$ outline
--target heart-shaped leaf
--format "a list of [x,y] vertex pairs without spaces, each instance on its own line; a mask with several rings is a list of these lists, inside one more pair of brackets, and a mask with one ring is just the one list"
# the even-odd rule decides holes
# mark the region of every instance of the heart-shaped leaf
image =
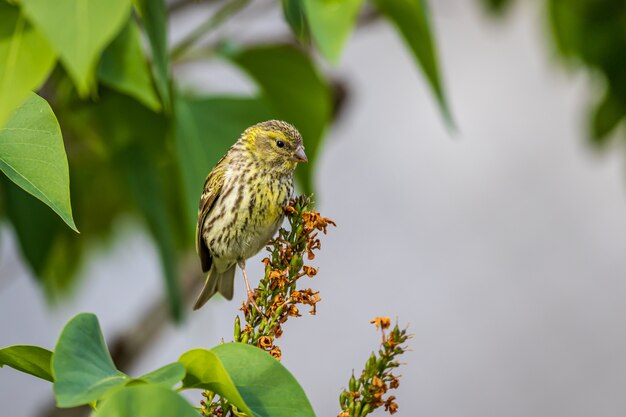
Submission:
[[121,388],[130,378],[116,368],[109,353],[96,316],[88,313],[82,313],[70,320],[63,329],[56,346],[52,359],[52,368],[55,379],[54,392],[58,407],[73,407],[94,402],[113,390]]
[[177,267],[178,255],[175,229],[179,223],[172,223],[168,208],[167,189],[164,185],[157,163],[139,146],[128,147],[125,152],[117,154],[119,167],[128,179],[127,184],[138,206],[141,211],[156,242],[161,258],[168,298],[172,316],[177,321],[181,320],[183,312],[182,307],[181,292]]
[[19,107],[0,131],[0,169],[14,182],[22,188],[48,205],[73,229],[77,231],[72,215],[69,187],[69,172],[68,165],[59,125],[47,101],[32,92],[27,100]]
[[0,92],[0,127],[4,124],[20,104],[25,101],[33,89],[37,89],[44,80],[54,65],[56,54],[42,34],[28,22],[19,8],[2,1],[0,5]]
[[104,402],[97,412],[97,417],[154,417],[158,416],[167,417],[199,417],[198,412],[184,399],[180,395],[161,385],[134,385],[126,387],[113,395]]
[[384,14],[394,23],[406,42],[434,92],[443,116],[451,127],[453,124],[452,117],[445,96],[435,46],[434,37],[430,28],[429,16],[425,0],[376,0],[375,2],[379,10]]
[[610,137],[610,135],[620,124],[626,116],[626,107],[619,98],[609,92],[608,91],[602,100],[596,107],[592,115],[591,132],[591,137],[594,143],[598,145],[605,145]]
[[51,371],[51,365],[50,365],[52,353],[48,350],[37,346],[21,345],[16,345],[0,349],[0,367],[6,365],[20,371],[37,377],[52,382],[54,381]]
[[161,100],[166,111],[169,111],[171,107],[170,82],[170,61],[167,46],[167,8],[164,0],[133,0],[133,1],[140,16],[151,47],[152,54],[153,72],[158,92],[161,96]]
[[23,9],[31,21],[47,38],[58,53],[62,62],[76,85],[79,93],[83,97],[88,96],[95,86],[95,72],[100,55],[106,46],[120,30],[130,14],[131,6],[131,0],[22,0]]
[[363,0],[303,0],[305,10],[310,29],[316,44],[321,52],[330,62],[334,63],[338,62],[344,45],[353,28]]
[[205,349],[196,349],[185,352],[178,361],[186,368],[186,375],[183,381],[183,389],[191,388],[208,389],[226,398],[240,410],[252,415],[252,413],[241,396],[235,384],[230,377],[228,372],[224,367],[218,356],[212,351]]
[[261,349],[243,343],[226,343],[209,350],[197,349],[186,352],[179,360],[185,367],[187,374],[183,382],[183,388],[195,388],[208,389],[226,398],[241,410],[254,417],[314,417],[314,412],[303,390],[291,373],[274,358]]
[[307,43],[309,39],[309,28],[306,21],[306,17],[304,11],[304,6],[301,0],[282,0],[282,4],[283,14],[285,19],[291,28],[293,34],[301,43]]
[[149,383],[157,384],[170,387],[183,379],[185,375],[185,367],[178,362],[174,362],[142,376],[136,379]]
[[99,78],[106,84],[119,91],[135,98],[154,111],[159,111],[161,107],[158,97],[153,87],[151,74],[142,49],[140,33],[134,20],[129,19],[124,28],[104,52],[98,73]]

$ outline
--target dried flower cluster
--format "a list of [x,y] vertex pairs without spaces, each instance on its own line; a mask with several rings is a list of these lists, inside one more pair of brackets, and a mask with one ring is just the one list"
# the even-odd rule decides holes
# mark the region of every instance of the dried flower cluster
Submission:
[[[320,231],[326,234],[329,225],[337,226],[332,220],[323,217],[317,212],[312,211],[313,203],[309,196],[301,196],[292,200],[285,210],[289,225],[289,231],[281,227],[277,238],[268,243],[269,256],[262,260],[265,265],[265,275],[254,292],[254,300],[260,311],[244,301],[242,305],[244,327],[239,316],[235,317],[234,330],[234,341],[255,345],[279,360],[283,354],[274,341],[283,334],[283,325],[289,318],[301,316],[300,310],[307,305],[310,314],[316,314],[316,305],[320,300],[319,293],[309,288],[305,289],[297,289],[297,282],[302,276],[313,277],[319,272],[313,267],[304,265],[304,256],[309,260],[315,259],[315,251],[320,249],[321,245],[318,235]],[[201,412],[203,416],[217,416],[221,417],[241,415],[230,403],[207,390],[204,394],[206,400],[201,401],[202,407]]]
[[309,288],[305,289],[297,289],[297,282],[302,276],[314,277],[318,271],[313,267],[305,265],[303,259],[305,253],[308,260],[314,259],[314,252],[322,247],[317,234],[321,231],[325,234],[329,225],[336,225],[332,220],[322,217],[319,213],[310,211],[312,203],[309,197],[302,196],[292,200],[285,211],[290,225],[289,230],[281,228],[277,238],[268,243],[269,256],[263,260],[265,267],[265,275],[254,292],[254,300],[259,308],[260,312],[248,303],[243,303],[241,309],[244,315],[245,326],[241,328],[239,315],[235,320],[234,341],[252,344],[267,351],[273,356],[280,360],[282,355],[280,348],[273,342],[283,334],[282,326],[291,317],[299,317],[302,306],[308,306],[310,315],[316,313],[316,305],[320,300],[318,293]]
[[366,363],[365,368],[358,379],[352,375],[349,382],[348,390],[344,390],[340,396],[340,404],[342,411],[338,417],[363,417],[382,406],[392,415],[397,411],[398,406],[393,395],[383,398],[388,390],[397,388],[399,384],[399,377],[393,374],[392,370],[401,364],[395,359],[406,351],[404,344],[409,337],[406,329],[400,329],[397,324],[387,333],[392,321],[387,317],[378,317],[371,321],[382,333],[382,343],[377,355],[373,352]]

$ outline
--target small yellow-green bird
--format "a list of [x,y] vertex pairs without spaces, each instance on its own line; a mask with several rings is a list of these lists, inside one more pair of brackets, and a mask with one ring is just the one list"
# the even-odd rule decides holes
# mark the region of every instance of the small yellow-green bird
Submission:
[[238,264],[242,270],[248,293],[248,300],[255,305],[245,269],[245,261],[260,251],[275,234],[283,220],[284,210],[293,194],[293,174],[298,163],[308,161],[304,149],[302,137],[295,127],[283,121],[271,120],[249,127],[208,174],[200,201],[196,235],[196,250],[200,257],[203,271],[208,272],[205,284],[194,305],[194,310],[200,309],[217,291],[227,299],[232,299],[235,269]]

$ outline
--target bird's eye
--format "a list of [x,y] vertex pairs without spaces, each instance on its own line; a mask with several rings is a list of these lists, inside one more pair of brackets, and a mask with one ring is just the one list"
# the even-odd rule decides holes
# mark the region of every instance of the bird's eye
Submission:
[[276,144],[279,148],[283,148],[285,145],[285,143],[283,141],[279,140],[278,141],[277,139]]

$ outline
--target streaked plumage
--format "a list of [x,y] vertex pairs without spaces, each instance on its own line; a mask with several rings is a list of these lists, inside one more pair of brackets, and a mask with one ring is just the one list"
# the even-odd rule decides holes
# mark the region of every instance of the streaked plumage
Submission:
[[295,128],[286,122],[273,120],[257,124],[247,129],[207,176],[200,201],[196,237],[196,249],[200,257],[203,271],[208,273],[205,285],[193,308],[199,309],[218,291],[227,299],[232,299],[234,275],[237,263],[245,271],[245,260],[259,252],[276,232],[284,217],[284,210],[293,192],[293,174],[298,162],[307,162],[301,136]]

